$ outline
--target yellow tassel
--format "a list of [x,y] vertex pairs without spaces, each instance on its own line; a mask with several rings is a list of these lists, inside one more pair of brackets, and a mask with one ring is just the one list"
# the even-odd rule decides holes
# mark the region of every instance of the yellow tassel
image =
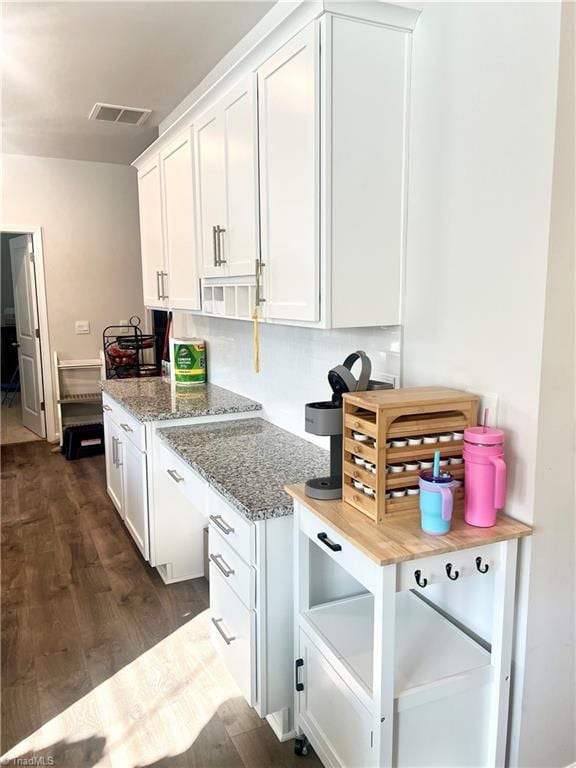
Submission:
[[252,316],[253,322],[253,340],[254,362],[254,369],[256,373],[260,373],[260,361],[259,338],[258,310],[258,306],[255,305]]

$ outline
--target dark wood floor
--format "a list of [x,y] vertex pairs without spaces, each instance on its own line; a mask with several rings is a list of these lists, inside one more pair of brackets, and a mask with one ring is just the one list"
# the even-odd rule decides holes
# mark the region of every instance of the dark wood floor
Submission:
[[143,562],[105,492],[103,456],[69,463],[44,442],[5,446],[2,451],[2,754],[10,757],[53,756],[56,765],[72,768],[113,767],[265,768],[275,766],[321,766],[316,757],[295,758],[291,741],[280,745],[267,724],[244,702],[212,650],[208,638],[208,584],[203,578],[165,587],[156,571]]

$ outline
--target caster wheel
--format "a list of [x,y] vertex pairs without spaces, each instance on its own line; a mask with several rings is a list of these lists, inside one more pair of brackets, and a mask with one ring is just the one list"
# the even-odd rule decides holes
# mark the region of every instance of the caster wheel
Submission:
[[309,752],[308,742],[305,736],[295,738],[294,747],[294,751],[295,755],[300,756],[308,756]]

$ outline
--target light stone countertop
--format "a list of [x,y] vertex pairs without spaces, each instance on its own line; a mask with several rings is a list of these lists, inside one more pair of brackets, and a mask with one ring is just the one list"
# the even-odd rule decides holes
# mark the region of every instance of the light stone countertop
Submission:
[[292,514],[293,501],[284,490],[284,484],[305,482],[308,478],[329,475],[329,452],[260,418],[247,419],[205,424],[162,428],[157,431],[158,436],[180,457],[236,508],[247,519],[255,521]]
[[140,422],[160,421],[258,411],[262,406],[257,402],[210,383],[192,387],[177,387],[169,381],[160,377],[147,378],[117,379],[102,381],[102,389]]

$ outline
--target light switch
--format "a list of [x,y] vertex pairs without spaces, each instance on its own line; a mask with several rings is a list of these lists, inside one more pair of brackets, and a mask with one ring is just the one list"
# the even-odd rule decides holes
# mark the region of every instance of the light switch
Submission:
[[75,330],[76,334],[90,334],[90,324],[88,320],[80,320],[75,322]]

